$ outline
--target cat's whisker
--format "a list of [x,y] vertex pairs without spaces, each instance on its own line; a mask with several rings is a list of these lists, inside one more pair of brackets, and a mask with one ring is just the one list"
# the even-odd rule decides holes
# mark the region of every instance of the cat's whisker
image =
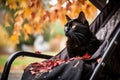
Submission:
[[80,33],[75,33],[75,35],[76,35],[80,38],[84,40],[87,38],[82,34]]
[[86,37],[81,33],[74,33],[79,35],[81,35],[79,36]]
[[79,46],[80,42],[76,35],[73,34],[74,40],[74,41],[78,43]]
[[78,38],[83,41],[86,39],[84,38],[79,35],[77,35]]

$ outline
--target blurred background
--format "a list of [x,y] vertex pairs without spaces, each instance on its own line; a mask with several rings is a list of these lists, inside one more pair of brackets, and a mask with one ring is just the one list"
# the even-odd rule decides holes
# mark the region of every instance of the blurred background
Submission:
[[[64,25],[66,22],[65,16],[66,14],[70,16],[72,18],[76,18],[81,10],[82,11],[84,12],[86,17],[89,22],[90,25],[99,12],[88,0],[0,0],[0,76],[1,76],[4,66],[5,63],[7,59],[10,55],[15,53],[17,51],[27,51],[34,52],[39,51],[43,53],[41,54],[55,55],[59,52],[65,47],[66,43],[66,38],[64,34]],[[11,71],[10,73],[9,80],[16,80],[20,79],[22,73],[25,67],[26,66],[31,63],[36,61],[39,62],[45,59],[34,59],[27,57],[28,58],[21,57],[16,59],[12,65]]]

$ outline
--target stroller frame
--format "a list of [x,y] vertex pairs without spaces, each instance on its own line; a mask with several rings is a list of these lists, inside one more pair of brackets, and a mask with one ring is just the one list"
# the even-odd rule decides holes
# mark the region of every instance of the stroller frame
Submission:
[[7,60],[5,64],[5,65],[1,78],[1,80],[7,80],[8,78],[8,77],[10,70],[12,64],[15,59],[21,56],[25,57],[23,56],[25,56],[37,58],[41,58],[48,59],[52,57],[53,56],[41,54],[36,54],[31,52],[23,51],[19,51],[14,53],[13,53]]
[[[105,66],[107,62],[106,63],[107,59],[113,54],[110,54],[111,52],[115,50],[115,49],[118,44],[119,42],[120,44],[120,24],[116,27],[118,27],[117,31],[116,31],[114,36],[108,46],[105,52],[104,52],[102,57],[99,63],[94,70],[94,71],[91,76],[90,79],[90,80],[94,80],[97,78],[95,77],[99,77],[98,76]],[[119,75],[120,75],[120,74],[119,73]]]

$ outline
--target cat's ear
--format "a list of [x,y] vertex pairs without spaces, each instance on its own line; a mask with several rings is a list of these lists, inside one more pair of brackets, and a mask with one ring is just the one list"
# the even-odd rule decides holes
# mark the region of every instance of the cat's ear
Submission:
[[79,14],[78,18],[76,19],[79,21],[83,23],[83,25],[86,21],[86,18],[84,12],[82,10]]
[[67,15],[65,15],[68,22],[69,21],[72,19]]

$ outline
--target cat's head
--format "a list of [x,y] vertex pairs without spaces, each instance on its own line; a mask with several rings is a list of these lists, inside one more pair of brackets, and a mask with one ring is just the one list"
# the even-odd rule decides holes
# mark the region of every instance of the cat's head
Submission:
[[67,43],[73,45],[74,48],[74,46],[79,47],[87,47],[85,46],[89,43],[87,43],[89,40],[89,38],[91,34],[89,27],[88,21],[87,21],[85,16],[83,12],[82,11],[80,12],[78,17],[74,19],[72,19],[68,16],[66,14],[67,23],[66,23],[64,28],[65,34],[67,37],[69,42]]

